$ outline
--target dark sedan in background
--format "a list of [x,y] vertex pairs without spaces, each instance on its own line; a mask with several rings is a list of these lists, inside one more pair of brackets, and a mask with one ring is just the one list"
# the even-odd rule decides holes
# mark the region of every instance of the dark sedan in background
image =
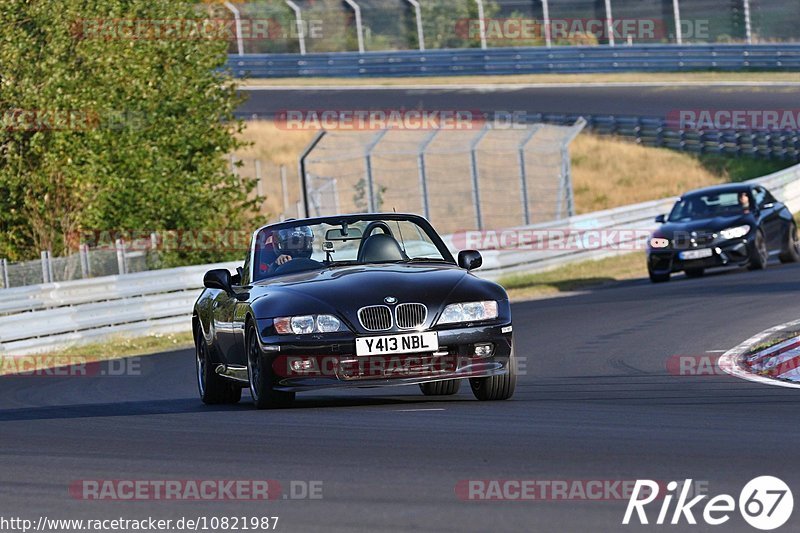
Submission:
[[201,398],[205,403],[237,403],[246,387],[258,408],[283,406],[293,401],[296,392],[336,386],[361,387],[418,384],[425,396],[454,395],[465,378],[477,399],[502,400],[512,397],[516,382],[510,303],[501,286],[474,276],[470,271],[482,266],[478,251],[461,251],[456,262],[432,226],[421,216],[394,214],[351,215],[308,219],[265,226],[254,233],[247,258],[234,276],[227,270],[211,270],[205,275],[205,288],[194,306],[193,326],[196,348],[197,381]]
[[728,184],[693,191],[681,196],[668,216],[661,215],[655,220],[663,225],[650,237],[647,248],[647,262],[650,279],[654,282],[668,281],[672,273],[683,271],[689,277],[701,277],[707,268],[727,266],[745,266],[753,271],[765,268],[771,255],[778,255],[781,262],[800,262],[800,248],[796,224],[790,211],[761,185],[747,184]]

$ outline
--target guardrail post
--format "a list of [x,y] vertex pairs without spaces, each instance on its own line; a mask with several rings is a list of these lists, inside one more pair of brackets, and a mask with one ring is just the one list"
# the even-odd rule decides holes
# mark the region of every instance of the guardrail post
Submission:
[[235,21],[237,44],[238,55],[240,56],[244,55],[243,39],[242,32],[242,26],[241,22],[240,13],[238,9],[229,1],[224,2],[225,7],[233,13]]
[[479,25],[481,47],[484,51],[487,49],[486,26],[485,14],[483,0],[475,0],[478,9]]
[[679,0],[673,0],[673,11],[675,26],[675,33],[676,43],[680,45],[683,43],[682,34],[682,23],[680,9]]
[[547,48],[552,47],[552,41],[551,24],[549,12],[549,0],[542,0],[543,17],[545,44]]
[[606,22],[606,30],[608,33],[608,42],[609,46],[615,46],[615,40],[613,24],[613,17],[611,5],[611,0],[605,0]]
[[285,0],[286,4],[295,12],[295,22],[298,35],[299,46],[301,55],[306,55],[305,27],[302,18],[302,12],[300,7],[296,3],[291,0]]
[[8,264],[7,259],[3,258],[0,262],[0,267],[2,270],[3,288],[10,288],[9,283]]
[[358,45],[359,49],[359,53],[365,53],[364,39],[364,35],[362,19],[360,6],[353,0],[343,0],[353,9],[355,16],[355,20],[356,24]]
[[418,168],[420,183],[420,188],[422,197],[423,213],[426,219],[430,219],[430,210],[427,183],[427,179],[425,153],[428,147],[440,131],[435,129],[427,135],[420,145],[418,151]]
[[123,275],[127,273],[125,257],[125,253],[124,242],[122,239],[116,239],[115,244],[118,266],[118,274]]
[[752,26],[751,15],[750,0],[743,0],[743,8],[745,27],[745,35],[747,44],[752,44]]
[[531,222],[530,215],[527,181],[527,174],[525,158],[525,148],[535,134],[543,126],[540,124],[534,124],[529,130],[523,138],[519,145],[518,156],[521,185],[521,193],[523,209],[524,224],[529,226]]
[[82,279],[86,279],[90,277],[89,256],[89,249],[88,245],[84,243],[80,245],[78,250],[80,262]]
[[368,212],[373,213],[377,211],[377,208],[374,187],[374,178],[372,170],[372,151],[380,142],[383,137],[388,133],[388,130],[381,130],[366,148],[365,158],[368,201]]
[[482,140],[489,131],[489,122],[485,126],[471,143],[470,147],[471,161],[471,171],[473,194],[473,199],[475,207],[476,221],[478,230],[483,230],[483,225],[479,184],[479,174],[477,166],[477,150],[478,146]]
[[421,7],[418,0],[405,0],[412,5],[415,10],[415,14],[417,31],[419,44],[419,50],[424,52],[425,48],[424,39],[423,25],[422,20]]

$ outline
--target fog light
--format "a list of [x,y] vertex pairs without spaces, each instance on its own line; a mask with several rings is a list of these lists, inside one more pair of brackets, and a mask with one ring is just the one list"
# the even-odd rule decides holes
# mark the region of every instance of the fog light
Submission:
[[477,357],[488,357],[492,355],[494,350],[493,344],[489,343],[484,343],[480,344],[476,344],[474,348],[474,355]]
[[309,359],[296,359],[291,361],[290,366],[292,371],[297,372],[310,371],[313,367],[313,362]]

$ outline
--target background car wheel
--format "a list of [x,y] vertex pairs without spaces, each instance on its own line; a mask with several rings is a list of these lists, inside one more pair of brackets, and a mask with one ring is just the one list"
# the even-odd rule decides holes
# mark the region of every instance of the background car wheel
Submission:
[[512,353],[509,359],[508,366],[508,372],[504,375],[481,378],[472,378],[469,380],[472,391],[477,400],[488,401],[505,400],[511,398],[514,393],[516,385],[516,361],[512,348]]
[[669,282],[671,275],[670,273],[662,274],[656,274],[649,270],[649,277],[652,283],[658,283]]
[[706,271],[702,268],[696,268],[694,269],[686,269],[685,271],[685,275],[690,278],[695,278],[702,277]]
[[784,246],[780,255],[780,261],[783,263],[791,263],[800,262],[800,241],[798,238],[798,231],[796,225],[792,225],[788,232]]
[[246,340],[247,344],[248,368],[249,385],[254,404],[259,409],[279,408],[289,406],[295,398],[295,392],[276,391],[273,387],[273,372],[260,348],[255,328],[251,324],[247,330]]
[[750,253],[750,260],[747,267],[750,270],[762,270],[766,268],[769,256],[765,238],[763,233],[760,229],[755,237],[754,244]]
[[201,399],[204,403],[209,405],[218,404],[234,404],[240,401],[242,392],[241,387],[227,381],[223,378],[216,374],[215,369],[216,365],[208,359],[208,346],[200,334],[195,335],[196,341],[196,366],[198,387]]
[[423,383],[419,385],[422,392],[425,396],[439,396],[454,395],[460,390],[461,380],[446,380],[444,381],[440,381],[428,383]]

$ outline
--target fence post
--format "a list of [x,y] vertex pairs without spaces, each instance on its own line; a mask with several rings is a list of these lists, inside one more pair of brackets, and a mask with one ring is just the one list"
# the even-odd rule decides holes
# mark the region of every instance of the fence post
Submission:
[[478,10],[479,26],[481,46],[481,49],[486,50],[487,48],[486,28],[486,24],[483,0],[475,0]]
[[440,130],[433,129],[422,142],[418,150],[418,168],[423,208],[423,213],[426,219],[430,219],[430,209],[427,185],[427,179],[425,153],[428,147],[438,134]]
[[481,141],[489,131],[489,124],[488,122],[471,143],[470,147],[471,161],[471,168],[473,195],[473,200],[475,205],[477,229],[482,231],[483,227],[482,214],[480,202],[479,175],[477,165],[477,148]]
[[3,258],[0,262],[0,266],[2,269],[3,288],[10,288],[8,269],[8,264],[7,259]]
[[127,273],[126,267],[125,254],[124,241],[121,239],[116,239],[115,244],[117,257],[118,267],[118,274],[123,275]]
[[606,30],[608,33],[608,43],[611,47],[615,46],[615,40],[613,22],[613,17],[611,5],[611,0],[605,0],[606,22]]
[[302,18],[302,12],[300,8],[296,3],[291,0],[285,0],[286,4],[294,11],[296,20],[296,28],[298,33],[299,47],[301,56],[306,54],[305,30],[304,25]]
[[264,198],[264,189],[262,181],[262,176],[261,159],[254,159],[254,167],[256,178],[256,192],[259,197]]
[[306,181],[306,160],[308,156],[316,147],[325,135],[327,131],[323,129],[318,132],[300,156],[298,160],[298,168],[304,212],[304,216],[298,211],[299,218],[307,218],[310,216],[310,212],[308,198],[308,191]]
[[682,29],[681,25],[682,23],[680,9],[679,0],[673,0],[673,11],[675,26],[675,32],[676,44],[683,44],[682,33]]
[[419,44],[419,50],[424,52],[425,48],[424,37],[423,25],[422,20],[421,7],[418,0],[407,0],[408,3],[412,5],[415,10],[415,14],[417,31]]
[[365,53],[364,38],[364,33],[361,12],[360,6],[353,0],[344,0],[353,10],[355,15],[355,19],[356,25],[359,53]]
[[231,11],[234,17],[235,23],[238,56],[244,55],[243,39],[242,30],[242,26],[240,14],[239,10],[229,1],[225,1],[224,5],[227,9]]
[[285,165],[280,165],[280,174],[282,190],[283,202],[283,212],[284,214],[288,213],[289,209],[289,197],[288,193],[287,172]]
[[86,279],[90,277],[89,260],[89,250],[87,244],[83,243],[79,247],[78,251],[79,255],[81,270],[82,279]]
[[527,181],[527,172],[525,160],[525,150],[527,145],[536,133],[543,126],[540,124],[534,124],[529,130],[523,138],[519,146],[518,152],[521,186],[521,192],[525,225],[530,225],[531,221],[529,203]]
[[750,0],[743,0],[743,10],[745,26],[745,35],[747,45],[752,44],[752,28],[751,13]]
[[571,174],[571,163],[569,151],[569,146],[575,138],[586,127],[587,122],[583,117],[579,117],[568,134],[562,141],[560,149],[562,162],[561,183],[559,189],[559,197],[557,201],[557,219],[563,218],[563,203],[566,195],[567,211],[567,217],[574,216],[574,203]]
[[52,280],[52,270],[49,264],[50,260],[50,256],[48,251],[41,251],[40,253],[42,272],[42,277],[43,283],[50,283]]
[[549,12],[549,0],[542,0],[543,18],[545,41],[546,47],[548,48],[552,47],[552,41],[551,24]]
[[380,142],[383,137],[388,133],[388,130],[381,130],[370,143],[367,147],[365,155],[368,204],[368,212],[373,213],[377,211],[376,201],[374,187],[374,178],[372,170],[372,151]]

